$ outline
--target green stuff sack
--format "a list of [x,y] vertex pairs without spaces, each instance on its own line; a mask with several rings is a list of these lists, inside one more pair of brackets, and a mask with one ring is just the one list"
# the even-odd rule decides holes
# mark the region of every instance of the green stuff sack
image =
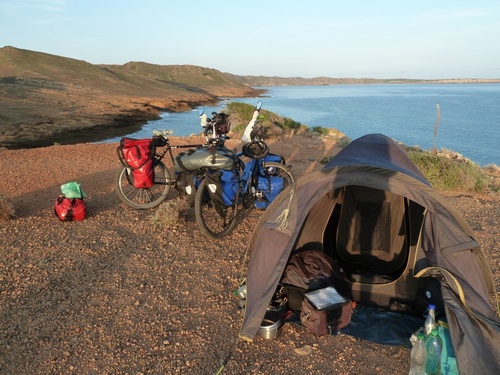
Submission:
[[80,184],[76,182],[69,182],[62,185],[61,186],[61,190],[63,195],[67,198],[78,198],[82,199],[87,196],[86,195],[81,188]]
[[62,193],[56,199],[54,205],[54,211],[61,221],[71,221],[84,220],[87,214],[86,205],[83,199],[86,195],[81,188],[80,184],[76,182],[69,182],[61,185],[61,189]]

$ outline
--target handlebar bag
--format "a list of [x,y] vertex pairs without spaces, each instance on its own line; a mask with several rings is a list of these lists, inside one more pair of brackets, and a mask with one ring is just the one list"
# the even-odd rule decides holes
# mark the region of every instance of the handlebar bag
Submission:
[[213,120],[215,121],[216,129],[219,135],[225,134],[229,133],[231,127],[231,123],[229,121],[229,115],[228,115],[224,113],[219,113],[215,115],[214,116]]
[[153,162],[155,151],[154,142],[150,139],[142,139],[122,138],[118,150],[119,158],[123,165],[132,169],[133,181],[134,187],[139,188],[150,188],[154,183],[154,171]]

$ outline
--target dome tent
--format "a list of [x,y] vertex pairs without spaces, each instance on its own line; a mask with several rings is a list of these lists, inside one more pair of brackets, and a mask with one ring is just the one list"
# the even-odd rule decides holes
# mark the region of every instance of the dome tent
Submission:
[[[442,305],[447,318],[451,339],[460,373],[494,373],[500,366],[500,319],[489,303],[489,294],[495,290],[490,268],[471,228],[449,203],[437,193],[396,142],[382,134],[370,134],[357,139],[341,151],[321,170],[299,179],[295,185],[286,190],[268,207],[254,233],[249,245],[250,257],[247,274],[247,297],[244,317],[240,331],[240,338],[251,341],[255,336],[291,254],[307,247],[319,249],[336,259],[350,277],[353,299],[358,302],[388,308],[392,302],[413,305],[421,296],[422,284],[429,282],[438,283],[439,301],[432,301]],[[288,208],[287,225],[279,220]]]

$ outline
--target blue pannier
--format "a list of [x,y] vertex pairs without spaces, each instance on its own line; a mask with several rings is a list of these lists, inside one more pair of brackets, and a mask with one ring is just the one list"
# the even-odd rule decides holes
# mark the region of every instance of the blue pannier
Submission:
[[269,153],[269,154],[265,156],[262,160],[264,162],[276,162],[284,165],[285,164],[285,160],[283,156],[275,154]]
[[238,192],[239,182],[239,173],[237,169],[233,169],[235,170],[229,171],[223,170],[221,178],[222,190],[222,197],[225,205],[228,206],[232,205]]
[[206,174],[205,178],[207,181],[207,189],[211,199],[215,202],[227,206],[231,206],[235,200],[239,185],[239,174],[237,170],[230,171],[220,170],[218,171],[212,171]]
[[284,181],[283,177],[275,176],[259,176],[257,186],[257,199],[255,203],[255,206],[260,209],[266,209],[269,205],[281,192],[284,188]]

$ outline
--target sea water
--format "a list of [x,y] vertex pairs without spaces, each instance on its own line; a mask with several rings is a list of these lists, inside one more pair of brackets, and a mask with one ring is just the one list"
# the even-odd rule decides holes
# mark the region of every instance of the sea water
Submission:
[[[225,100],[216,107],[205,107],[205,112],[208,116],[213,111],[221,111],[229,101],[237,101],[255,105],[259,99],[263,100],[263,108],[302,123],[312,128],[318,126],[337,129],[352,139],[371,133],[382,133],[409,146],[419,146],[424,149],[447,149],[457,152],[483,166],[492,163],[500,166],[500,84],[371,84],[361,85],[259,87],[268,91],[262,98],[242,98]],[[175,136],[187,136],[194,133],[199,134],[202,129],[199,122],[198,109],[182,113],[163,113],[161,119],[148,122],[141,131],[129,135],[135,137],[150,137],[154,129],[160,130],[167,129],[173,130]],[[119,137],[106,141],[111,142],[119,141]]]

